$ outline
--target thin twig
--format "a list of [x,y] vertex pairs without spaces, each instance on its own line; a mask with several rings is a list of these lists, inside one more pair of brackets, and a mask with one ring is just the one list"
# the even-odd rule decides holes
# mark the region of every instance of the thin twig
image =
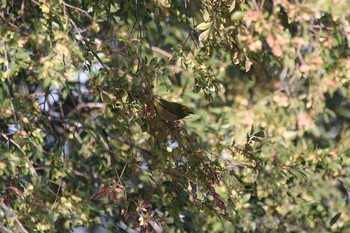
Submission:
[[0,135],[6,140],[10,142],[21,151],[23,155],[24,155],[31,170],[32,174],[37,174],[35,169],[29,160],[25,151],[12,139],[6,136],[8,135],[1,133]]
[[15,232],[7,228],[3,225],[0,223],[0,232],[15,233]]
[[6,23],[15,28],[18,30],[20,30],[20,28],[16,25],[6,20],[6,19],[3,12],[2,13],[1,11],[0,16]]
[[17,217],[13,212],[5,203],[1,202],[0,203],[0,207],[8,213],[8,215],[10,215],[17,224],[18,225],[20,230],[21,230],[21,232],[25,233],[29,233],[24,227]]
[[76,109],[66,114],[66,118],[67,118],[71,117],[74,113],[78,112],[82,112],[80,111],[85,108],[92,109],[102,109],[102,111],[105,107],[105,103],[94,103],[90,102],[92,103],[79,103],[76,108]]
[[156,52],[170,59],[174,58],[173,57],[172,54],[171,54],[166,51],[162,49],[157,47],[151,46],[151,50],[154,52]]
[[92,19],[94,18],[90,16],[88,12],[82,9],[71,5],[62,0],[60,2],[65,6],[81,12],[88,16],[88,18]]
[[259,10],[259,6],[256,1],[257,0],[252,0],[253,5],[255,6],[256,10]]

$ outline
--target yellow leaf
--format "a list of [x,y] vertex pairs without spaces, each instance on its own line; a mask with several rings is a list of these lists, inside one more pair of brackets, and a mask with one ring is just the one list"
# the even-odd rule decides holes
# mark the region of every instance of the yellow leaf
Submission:
[[212,26],[212,22],[203,22],[199,24],[199,26],[198,24],[196,28],[199,30],[204,31],[202,30],[206,30]]
[[202,42],[208,39],[210,33],[210,29],[208,29],[206,30],[200,34],[199,39],[200,42]]
[[245,62],[245,71],[248,72],[250,70],[252,63],[249,59],[250,58],[246,57]]
[[232,12],[235,8],[236,2],[237,1],[233,0],[230,6],[229,11],[230,12]]

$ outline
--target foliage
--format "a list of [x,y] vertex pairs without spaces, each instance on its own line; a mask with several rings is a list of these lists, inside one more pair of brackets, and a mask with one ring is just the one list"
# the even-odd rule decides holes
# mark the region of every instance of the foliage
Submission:
[[[177,232],[349,232],[350,168],[350,111],[350,71],[350,3],[346,0],[289,1],[285,0],[221,0],[184,1],[169,0],[120,1],[1,0],[0,79],[0,228],[2,232],[66,232],[81,226],[91,228],[100,226],[114,232],[131,230]],[[153,104],[154,95],[190,106],[197,113],[180,122],[166,122],[156,114]]]

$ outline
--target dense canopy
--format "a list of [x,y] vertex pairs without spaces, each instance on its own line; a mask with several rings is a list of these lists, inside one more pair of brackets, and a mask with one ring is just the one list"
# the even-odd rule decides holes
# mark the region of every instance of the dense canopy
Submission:
[[[350,232],[350,88],[350,2],[346,0],[251,0],[138,0],[132,1],[86,0],[2,0],[0,7],[0,232],[65,232],[89,229],[94,232]],[[159,116],[152,101],[156,98],[187,105],[195,114],[178,121],[168,121]]]

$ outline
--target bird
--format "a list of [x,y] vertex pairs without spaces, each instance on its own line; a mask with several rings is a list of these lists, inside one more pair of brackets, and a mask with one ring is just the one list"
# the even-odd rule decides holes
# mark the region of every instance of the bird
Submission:
[[155,107],[157,113],[163,120],[170,121],[176,121],[184,118],[189,115],[194,113],[190,108],[182,104],[177,103],[175,102],[171,102],[163,99],[159,97],[153,97],[153,103]]

